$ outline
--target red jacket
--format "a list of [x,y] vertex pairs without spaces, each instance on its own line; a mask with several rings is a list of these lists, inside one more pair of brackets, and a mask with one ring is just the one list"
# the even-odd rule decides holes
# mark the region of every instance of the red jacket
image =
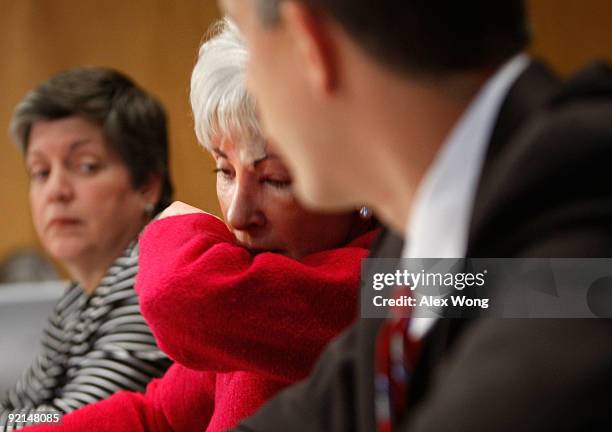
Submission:
[[193,214],[168,218],[152,223],[140,239],[140,265],[136,285],[143,313],[162,349],[176,362],[163,377],[150,383],[145,394],[121,392],[104,401],[83,408],[63,417],[63,427],[35,427],[27,430],[57,432],[62,430],[114,432],[129,431],[223,431],[233,426],[253,412],[282,388],[306,376],[325,345],[355,318],[361,259],[365,257],[374,232],[364,235],[344,247],[315,253],[298,260],[273,253],[262,253],[253,257],[247,250],[235,244],[233,236],[222,221],[208,214]]

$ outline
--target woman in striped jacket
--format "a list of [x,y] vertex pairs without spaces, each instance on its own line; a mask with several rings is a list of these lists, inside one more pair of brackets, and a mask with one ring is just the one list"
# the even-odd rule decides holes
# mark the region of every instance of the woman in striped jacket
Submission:
[[137,236],[150,219],[170,202],[172,190],[168,169],[166,117],[162,105],[123,75],[113,70],[96,68],[83,68],[60,73],[42,84],[27,95],[16,108],[11,125],[12,136],[23,154],[30,179],[30,199],[35,229],[42,243],[51,256],[63,265],[73,281],[57,303],[43,335],[41,352],[31,366],[0,401],[0,431],[17,429],[46,413],[62,414],[103,399],[120,390],[142,391],[151,379],[162,375],[171,363],[157,344],[141,314],[134,286],[138,265]]

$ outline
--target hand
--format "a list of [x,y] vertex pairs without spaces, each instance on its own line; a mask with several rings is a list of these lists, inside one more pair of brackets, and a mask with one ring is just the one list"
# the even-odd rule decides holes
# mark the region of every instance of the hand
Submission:
[[175,201],[169,206],[159,215],[158,219],[163,219],[168,217],[182,215],[198,213],[207,213],[202,210],[187,204],[180,201]]

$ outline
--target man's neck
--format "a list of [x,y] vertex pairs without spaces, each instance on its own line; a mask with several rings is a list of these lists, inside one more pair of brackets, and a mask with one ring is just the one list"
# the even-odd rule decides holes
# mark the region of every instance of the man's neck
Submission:
[[364,182],[371,204],[377,211],[379,217],[398,233],[402,233],[409,219],[412,201],[420,183],[450,132],[470,103],[489,75],[481,73],[451,80],[413,83],[398,79],[394,82],[387,77],[379,82],[370,83],[363,93],[364,104],[356,104],[362,108],[358,118],[367,119],[355,128],[353,139],[361,141],[363,145],[371,147],[371,160],[363,177],[372,180]]

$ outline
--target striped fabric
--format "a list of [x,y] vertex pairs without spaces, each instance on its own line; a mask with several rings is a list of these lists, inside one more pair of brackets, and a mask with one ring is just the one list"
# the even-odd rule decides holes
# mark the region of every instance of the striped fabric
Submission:
[[138,265],[138,244],[134,241],[109,269],[94,293],[89,298],[78,284],[72,284],[56,305],[43,336],[42,351],[18,382],[0,401],[0,431],[9,431],[18,429],[28,424],[7,424],[10,412],[29,413],[51,410],[67,413],[80,407],[106,398],[120,390],[144,391],[146,385],[153,377],[161,377],[170,364],[169,359],[160,351],[150,330],[140,313],[137,296],[133,288]]

